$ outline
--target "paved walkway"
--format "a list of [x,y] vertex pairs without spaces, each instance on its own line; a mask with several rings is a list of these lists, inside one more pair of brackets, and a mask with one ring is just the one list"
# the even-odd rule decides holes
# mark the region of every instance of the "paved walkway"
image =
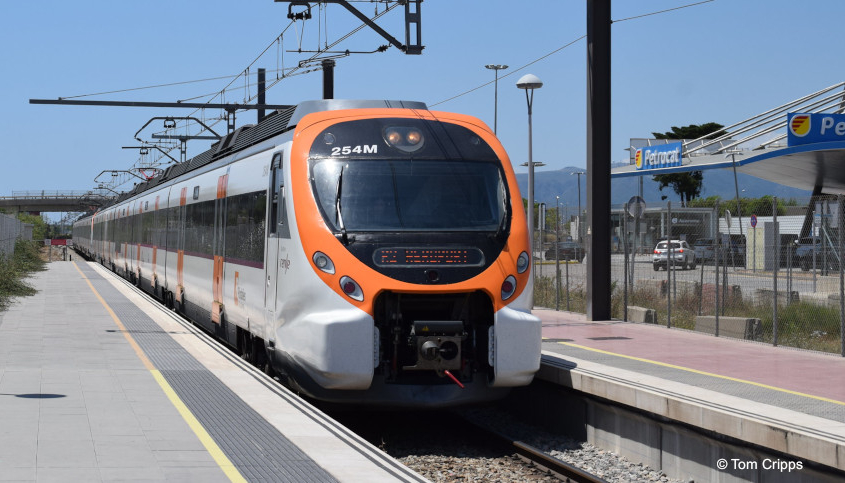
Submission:
[[28,281],[39,291],[35,296],[18,298],[9,310],[0,314],[0,481],[59,482],[78,481],[193,481],[202,482],[273,481],[368,482],[421,481],[425,480],[311,407],[179,317],[151,302],[98,265],[81,262],[51,262],[46,271],[37,273]]

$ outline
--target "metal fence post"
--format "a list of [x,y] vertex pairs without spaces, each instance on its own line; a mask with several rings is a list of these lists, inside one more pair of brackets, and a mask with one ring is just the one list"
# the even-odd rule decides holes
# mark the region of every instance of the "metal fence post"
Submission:
[[569,264],[570,258],[568,254],[566,256],[565,270],[566,286],[566,310],[570,312],[570,287],[569,268]]
[[714,207],[714,214],[716,222],[716,237],[713,244],[714,258],[713,258],[715,277],[714,293],[715,297],[715,305],[714,309],[715,315],[715,336],[719,336],[719,327],[720,322],[719,318],[720,314],[720,294],[719,279],[721,236],[719,221],[719,204],[717,200]]
[[674,268],[673,257],[673,252],[671,240],[672,227],[671,216],[671,201],[667,201],[666,223],[667,229],[666,237],[667,245],[667,257],[666,261],[667,281],[666,289],[667,297],[667,328],[671,328],[672,284],[671,286],[672,276],[672,272]]
[[774,256],[773,279],[773,345],[778,346],[778,288],[777,284],[778,280],[778,273],[780,262],[780,233],[777,218],[777,197],[773,197],[772,207],[773,215],[774,239]]
[[559,204],[556,211],[556,227],[555,231],[556,235],[555,254],[556,267],[555,278],[555,307],[558,312],[560,309],[560,284],[561,280],[560,273],[560,255],[559,251],[560,247],[560,227]]
[[845,212],[842,211],[844,207],[842,203],[843,196],[841,194],[836,197],[839,204],[839,225],[837,230],[839,249],[839,352],[842,357],[845,357],[845,267],[843,267],[842,258],[843,254],[842,247],[843,230],[845,230]]
[[623,296],[623,320],[627,322],[628,316],[628,241],[627,226],[628,206],[625,202],[621,216],[622,218],[622,234],[624,275]]

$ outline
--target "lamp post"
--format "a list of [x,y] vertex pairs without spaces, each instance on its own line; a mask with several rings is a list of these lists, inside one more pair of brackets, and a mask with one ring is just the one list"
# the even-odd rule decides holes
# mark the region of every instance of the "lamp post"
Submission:
[[580,176],[586,173],[581,171],[576,171],[570,174],[573,175],[577,175],[578,193],[578,218],[577,229],[578,227],[577,242],[580,244],[582,240],[581,219],[582,214],[581,207],[581,193]]
[[497,97],[498,71],[503,70],[508,68],[508,65],[488,64],[484,67],[488,69],[494,70],[495,75],[494,88],[494,134],[498,133],[497,132]]
[[[517,83],[517,88],[525,90],[528,110],[528,213],[529,249],[531,253],[529,257],[531,264],[533,275],[533,268],[534,226],[534,168],[532,148],[532,110],[534,90],[542,87],[543,83],[538,77],[532,74],[527,74],[521,77]],[[532,301],[533,299],[533,286],[532,288]]]

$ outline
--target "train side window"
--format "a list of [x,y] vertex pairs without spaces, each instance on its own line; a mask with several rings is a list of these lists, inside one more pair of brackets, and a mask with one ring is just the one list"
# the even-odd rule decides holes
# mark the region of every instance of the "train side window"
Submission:
[[272,162],[272,172],[270,178],[271,204],[270,208],[269,227],[270,235],[285,238],[290,238],[290,232],[285,205],[285,192],[283,162],[283,152],[279,152],[274,155]]

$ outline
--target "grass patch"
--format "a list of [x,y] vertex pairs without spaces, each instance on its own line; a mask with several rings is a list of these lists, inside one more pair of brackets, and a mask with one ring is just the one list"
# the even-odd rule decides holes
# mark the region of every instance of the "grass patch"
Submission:
[[[839,308],[800,301],[778,304],[778,345],[831,353],[841,353],[841,326]],[[726,291],[720,301],[725,316],[761,319],[762,342],[774,343],[774,322],[771,302],[754,300],[736,292]],[[715,306],[712,292],[703,297],[699,289],[688,287],[684,290],[678,285],[679,291],[672,297],[671,316],[672,327],[694,330],[696,315],[715,315]],[[628,295],[628,305],[655,309],[658,325],[666,326],[668,313],[667,299],[662,287],[639,283]],[[537,277],[534,290],[535,306],[555,309],[556,299],[554,279],[550,277]],[[586,313],[587,298],[585,286],[571,284],[568,288],[569,308],[571,312]],[[614,283],[611,289],[611,317],[621,320],[624,316],[624,289]],[[565,284],[560,287],[559,300],[559,310],[566,310],[567,288]]]
[[25,282],[25,277],[33,272],[46,269],[46,263],[41,259],[37,242],[20,240],[16,242],[14,252],[11,256],[7,255],[0,255],[0,310],[5,310],[13,297],[35,295],[36,290]]

